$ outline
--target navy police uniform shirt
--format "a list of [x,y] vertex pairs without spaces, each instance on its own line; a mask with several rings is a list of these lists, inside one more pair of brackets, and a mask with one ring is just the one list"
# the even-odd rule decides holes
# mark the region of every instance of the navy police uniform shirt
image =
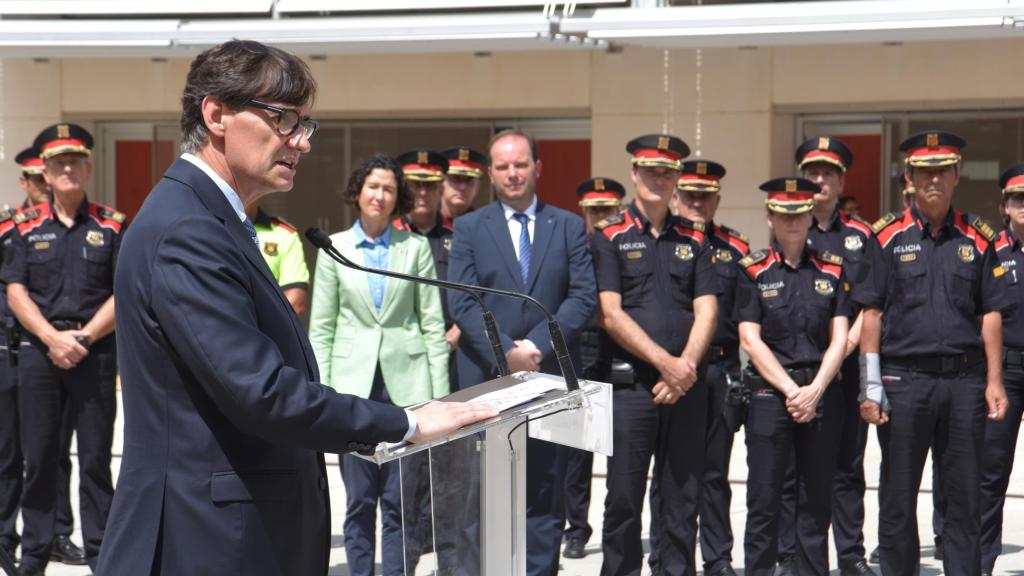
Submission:
[[933,239],[929,222],[920,215],[916,206],[897,214],[891,214],[876,222],[873,228],[880,249],[873,251],[869,261],[872,278],[867,290],[853,294],[861,305],[881,309],[883,313],[881,355],[893,357],[956,355],[983,348],[978,317],[986,313],[1006,308],[1005,271],[999,264],[992,241],[996,235],[989,224],[977,216],[951,209],[937,237]]
[[[15,209],[0,211],[0,245],[5,256],[10,249],[15,233],[15,217],[18,211]],[[7,303],[7,299],[5,286],[0,286],[0,320],[5,320],[13,315]]]
[[742,269],[737,290],[734,318],[736,322],[751,322],[761,325],[761,338],[785,369],[818,366],[830,342],[830,331],[832,318],[851,315],[848,284],[843,273],[841,258],[827,253],[817,254],[805,248],[801,261],[795,268],[786,263],[781,250],[774,243],[771,248],[759,251],[741,260],[738,266]]
[[737,263],[750,253],[749,241],[745,235],[727,227],[712,223],[707,232],[714,254],[714,271],[718,278],[720,291],[718,299],[718,322],[711,344],[725,349],[727,355],[738,354],[738,332],[736,323],[732,317],[739,270]]
[[[427,240],[430,247],[438,279],[446,280],[447,276],[449,256],[451,250],[454,225],[452,220],[437,213],[435,226],[425,234],[421,233],[407,216],[395,218],[392,222],[393,227],[424,236]],[[448,309],[448,302],[446,291],[442,290],[441,297],[443,315],[446,329],[452,326],[453,322]]]
[[[706,239],[703,225],[669,215],[657,239],[651,232],[651,225],[633,203],[619,214],[599,223],[590,240],[599,291],[619,292],[622,299],[622,309],[660,346],[673,355],[679,355],[685,347],[694,320],[693,300],[706,295],[717,295],[720,286],[713,271],[714,251]],[[641,365],[646,365],[614,343],[614,356]]]
[[125,215],[110,208],[90,202],[86,198],[80,205],[71,228],[65,227],[54,214],[51,203],[37,205],[18,213],[15,218],[16,226],[0,277],[6,283],[19,283],[25,285],[33,301],[48,321],[63,320],[86,322],[92,318],[101,306],[113,294],[113,278],[123,230]]
[[[870,275],[867,263],[870,240],[872,236],[871,225],[859,217],[843,214],[836,210],[823,230],[815,220],[808,234],[807,244],[818,254],[826,252],[842,257],[846,280],[851,284],[851,296],[857,292]],[[851,297],[851,305],[855,305]]]
[[1024,350],[1024,244],[1009,228],[998,234],[994,241],[994,245],[998,261],[1005,271],[1005,280],[1007,291],[1008,308],[1004,309],[1002,322],[1003,332],[1003,346],[1018,350]]

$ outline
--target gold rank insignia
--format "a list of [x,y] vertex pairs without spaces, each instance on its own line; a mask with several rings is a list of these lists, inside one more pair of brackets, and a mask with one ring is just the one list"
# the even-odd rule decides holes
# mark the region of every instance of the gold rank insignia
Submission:
[[785,180],[785,192],[790,193],[797,192],[797,184],[796,180],[792,179]]
[[68,124],[61,124],[57,126],[57,139],[70,139],[70,130]]
[[830,146],[830,139],[827,137],[819,137],[818,144],[818,150],[828,150]]
[[458,157],[459,161],[466,162],[470,160],[470,150],[463,148],[458,149]]
[[932,148],[937,147],[939,143],[938,134],[934,133],[929,133],[926,138],[926,143],[927,147]]
[[828,296],[833,294],[834,288],[832,284],[829,280],[825,279],[816,279],[814,287],[816,292],[824,296]]
[[594,179],[594,189],[597,191],[604,191],[605,189],[605,183],[603,178],[598,178]]
[[670,140],[668,136],[659,136],[658,141],[657,148],[661,150],[665,150],[669,149]]
[[417,164],[429,164],[429,156],[428,152],[424,151],[419,151],[417,154]]
[[717,254],[718,259],[723,262],[730,262],[734,259],[731,251],[727,249],[720,249]]
[[706,175],[707,173],[707,163],[703,162],[698,162],[696,166],[696,173],[699,175]]
[[91,230],[87,232],[85,238],[86,242],[91,245],[97,247],[101,246],[105,244],[103,233],[97,230]]
[[973,262],[975,258],[974,247],[968,244],[964,244],[959,246],[958,251],[958,255],[961,260],[966,263]]
[[278,255],[278,244],[275,242],[266,242],[264,245],[264,252],[269,256],[274,256]]
[[442,248],[446,251],[450,251],[452,246],[452,241],[451,237],[447,237],[442,239]]
[[994,278],[998,278],[1005,274],[1006,273],[1006,269],[1001,265],[1000,265],[993,268],[992,273]]
[[861,249],[863,247],[863,243],[861,237],[857,235],[851,235],[844,238],[844,245],[846,249],[852,251]]
[[694,255],[691,247],[687,244],[677,244],[675,251],[675,256],[681,260],[688,261],[692,259]]

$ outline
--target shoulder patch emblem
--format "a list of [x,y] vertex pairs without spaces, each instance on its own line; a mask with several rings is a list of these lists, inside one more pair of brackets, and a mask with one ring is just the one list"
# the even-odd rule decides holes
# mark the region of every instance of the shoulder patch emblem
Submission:
[[893,222],[896,221],[897,217],[896,213],[889,213],[884,216],[872,224],[871,227],[872,231],[876,234]]
[[745,257],[739,261],[739,265],[744,267],[748,267],[754,264],[756,264],[766,259],[769,254],[767,250],[760,250]]
[[986,240],[990,241],[995,237],[995,232],[991,225],[983,218],[979,216],[974,218],[971,224]]
[[622,214],[621,213],[606,218],[600,221],[595,224],[595,229],[601,230],[608,226],[620,223],[624,221]]

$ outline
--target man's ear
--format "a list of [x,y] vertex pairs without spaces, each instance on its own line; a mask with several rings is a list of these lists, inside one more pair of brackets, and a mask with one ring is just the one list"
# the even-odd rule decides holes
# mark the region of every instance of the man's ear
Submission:
[[204,97],[201,106],[202,114],[204,123],[209,134],[223,139],[225,130],[223,122],[227,110],[227,105],[212,96],[208,95]]

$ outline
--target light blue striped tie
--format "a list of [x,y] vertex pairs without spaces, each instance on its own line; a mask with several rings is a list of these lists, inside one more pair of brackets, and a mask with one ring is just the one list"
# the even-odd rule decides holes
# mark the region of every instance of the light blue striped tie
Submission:
[[528,227],[529,217],[524,213],[516,213],[512,216],[518,221],[521,226],[521,231],[519,239],[519,263],[522,279],[525,286],[528,282],[532,247]]
[[258,249],[259,246],[259,242],[257,234],[254,226],[252,222],[249,218],[246,218],[243,223],[254,243],[255,243]]

